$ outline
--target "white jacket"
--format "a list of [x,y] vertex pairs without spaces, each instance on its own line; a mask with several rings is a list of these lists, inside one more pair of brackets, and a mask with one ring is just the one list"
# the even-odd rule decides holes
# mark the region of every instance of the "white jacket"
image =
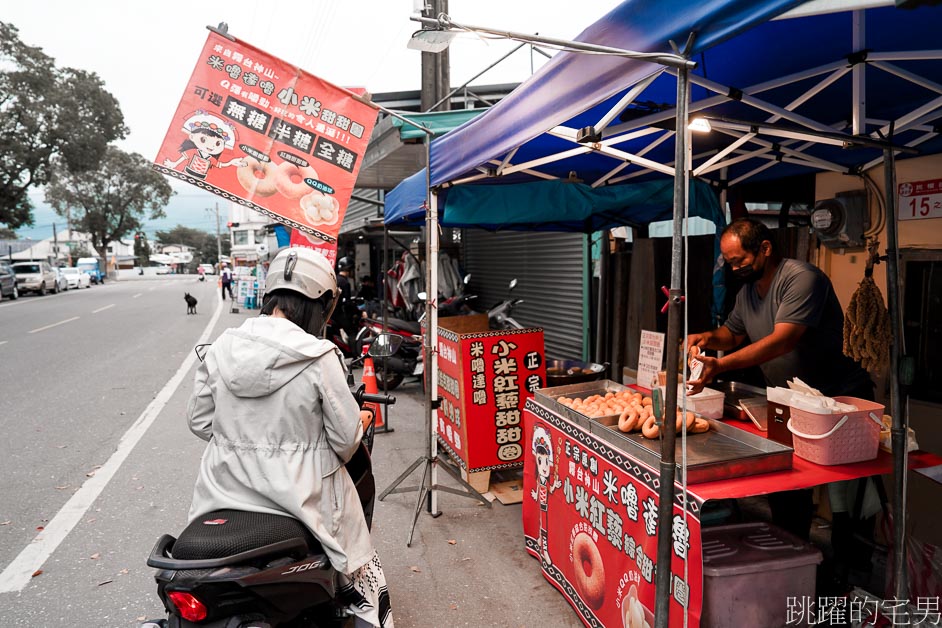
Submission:
[[363,432],[358,407],[347,386],[339,351],[328,341],[312,337],[287,319],[262,316],[246,320],[240,328],[226,330],[215,342],[196,372],[194,391],[187,408],[190,431],[209,443],[203,455],[189,515],[190,521],[213,510],[228,509],[291,515],[304,523],[320,541],[334,568],[348,575],[371,559],[374,549],[353,482],[343,465],[355,452]]

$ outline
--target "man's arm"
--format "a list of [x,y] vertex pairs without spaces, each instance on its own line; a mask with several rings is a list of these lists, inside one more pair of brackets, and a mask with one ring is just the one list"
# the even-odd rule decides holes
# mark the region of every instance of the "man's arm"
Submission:
[[733,353],[725,355],[721,358],[714,358],[706,356],[697,356],[704,364],[702,375],[699,380],[692,380],[687,383],[693,387],[693,394],[700,392],[705,384],[722,372],[750,367],[759,365],[781,356],[793,350],[806,330],[807,326],[793,323],[777,323],[769,336],[758,340]]
[[728,351],[740,345],[744,339],[744,335],[733,334],[728,327],[724,325],[714,330],[697,334],[692,334],[687,337],[687,346],[689,350],[695,346],[701,349],[707,349],[721,351]]

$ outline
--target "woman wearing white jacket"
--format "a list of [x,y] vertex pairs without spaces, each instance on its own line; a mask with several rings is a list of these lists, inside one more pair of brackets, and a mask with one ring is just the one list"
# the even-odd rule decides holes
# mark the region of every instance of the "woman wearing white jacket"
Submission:
[[347,386],[341,355],[332,343],[320,337],[339,296],[334,272],[326,258],[311,249],[289,248],[279,253],[270,265],[261,316],[245,321],[241,327],[224,331],[212,346],[196,372],[194,392],[187,407],[190,431],[209,442],[202,459],[189,516],[190,521],[213,510],[232,509],[292,516],[303,522],[321,543],[334,568],[342,575],[343,589],[360,626],[394,626],[383,574],[353,481],[344,466],[358,446],[371,415],[361,412]]

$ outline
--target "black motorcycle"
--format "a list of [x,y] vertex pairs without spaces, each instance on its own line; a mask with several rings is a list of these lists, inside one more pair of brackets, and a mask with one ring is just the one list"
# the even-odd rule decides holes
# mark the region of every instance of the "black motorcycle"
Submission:
[[[352,623],[352,617],[346,614],[345,605],[337,600],[338,576],[318,541],[301,522],[289,516],[230,510],[220,510],[203,515],[189,524],[177,538],[165,534],[158,541],[146,563],[158,570],[155,575],[159,595],[168,614],[168,618],[144,622],[140,628],[240,628],[342,627]],[[367,522],[371,528],[375,493],[375,486],[370,456],[374,428],[370,426],[357,451],[345,466],[354,481]],[[371,343],[370,356],[381,358],[393,355],[401,341],[395,336],[385,335]],[[361,386],[354,394],[361,407],[365,403],[394,404],[395,398],[384,395],[368,395]],[[347,381],[352,385],[352,374]]]

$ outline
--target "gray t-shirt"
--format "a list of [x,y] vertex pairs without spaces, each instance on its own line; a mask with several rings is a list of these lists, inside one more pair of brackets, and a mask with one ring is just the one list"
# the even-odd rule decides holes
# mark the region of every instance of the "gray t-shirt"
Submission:
[[775,323],[794,323],[808,327],[793,351],[760,365],[768,386],[786,386],[787,380],[797,377],[829,396],[848,394],[869,382],[869,377],[859,364],[843,354],[843,312],[829,279],[818,267],[793,259],[783,259],[778,268],[766,297],[761,299],[754,284],[746,284],[737,295],[735,305],[724,325],[735,335],[746,335],[753,342],[772,334]]

